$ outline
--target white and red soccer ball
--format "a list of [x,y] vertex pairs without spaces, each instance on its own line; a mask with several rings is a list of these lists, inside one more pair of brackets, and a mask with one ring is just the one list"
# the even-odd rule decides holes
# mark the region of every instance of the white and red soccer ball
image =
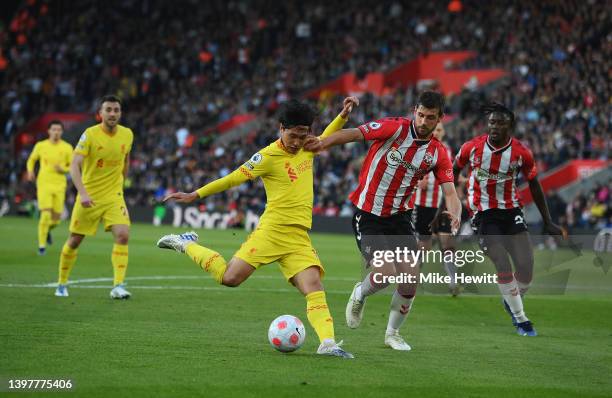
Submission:
[[277,350],[285,353],[294,351],[300,348],[303,344],[305,340],[306,334],[304,326],[300,319],[291,315],[283,315],[273,320],[269,328],[268,335],[270,344]]

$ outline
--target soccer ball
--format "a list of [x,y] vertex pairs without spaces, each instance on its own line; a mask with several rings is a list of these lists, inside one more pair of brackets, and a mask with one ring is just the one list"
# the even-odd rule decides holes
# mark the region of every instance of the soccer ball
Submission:
[[306,334],[304,326],[300,319],[291,315],[282,315],[275,319],[271,324],[269,328],[268,335],[269,341],[273,348],[282,352],[291,352],[300,348],[303,344],[305,340]]

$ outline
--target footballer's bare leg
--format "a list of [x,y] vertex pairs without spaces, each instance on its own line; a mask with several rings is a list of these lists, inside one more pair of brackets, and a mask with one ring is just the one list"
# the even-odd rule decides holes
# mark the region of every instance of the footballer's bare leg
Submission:
[[242,259],[235,257],[233,257],[227,265],[227,269],[223,275],[222,284],[229,287],[237,287],[245,281],[255,272],[256,268]]
[[217,283],[225,286],[232,287],[238,286],[247,279],[254,272],[256,268],[241,258],[233,257],[230,261],[226,261],[221,254],[212,249],[203,246],[198,243],[199,236],[196,232],[192,231],[181,234],[172,234],[166,235],[160,238],[157,243],[158,247],[164,249],[171,249],[188,256],[205,271],[209,273]]
[[371,271],[367,273],[362,281],[356,283],[351,293],[345,309],[345,315],[347,326],[352,329],[358,328],[363,318],[364,310],[367,297],[376,293],[389,285],[388,278],[396,275],[396,266],[394,262],[385,262],[382,266],[377,267],[372,264],[367,268]]
[[519,287],[521,296],[525,295],[529,287],[533,277],[534,259],[533,249],[529,234],[528,232],[522,232],[511,236],[508,251],[512,259],[515,269],[515,278]]
[[[451,281],[449,284],[449,289],[452,296],[455,297],[459,295],[462,291],[462,287],[457,281],[457,267],[454,262],[455,240],[452,234],[444,232],[438,232],[438,238],[440,243],[440,247],[444,256],[442,258],[449,258],[449,261],[443,261],[445,270]],[[449,252],[454,254],[452,257],[447,255]]]

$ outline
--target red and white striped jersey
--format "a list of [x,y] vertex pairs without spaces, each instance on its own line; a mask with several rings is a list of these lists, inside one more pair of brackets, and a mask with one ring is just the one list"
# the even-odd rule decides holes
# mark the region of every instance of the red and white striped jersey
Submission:
[[432,171],[440,183],[453,182],[452,166],[450,160],[442,143],[434,138],[430,140],[418,140],[414,126],[410,119],[399,117],[391,117],[382,119],[359,126],[365,140],[373,142],[367,154],[360,172],[358,187],[348,197],[357,208],[375,215],[385,217],[405,210],[406,205],[419,179]]
[[[434,175],[432,171],[424,177],[425,186],[421,187],[421,182],[417,183],[417,188],[411,197],[408,205],[408,209],[412,209],[416,206],[434,208],[438,208],[442,200],[442,190],[439,182]],[[447,152],[449,159],[454,158],[450,147],[444,143],[442,143]]]
[[467,188],[468,192],[468,202],[470,210],[474,212],[483,211],[489,209],[510,209],[523,206],[517,193],[516,180],[520,170],[529,182],[536,177],[537,173],[533,156],[530,150],[523,145],[519,140],[513,138],[502,148],[496,149],[489,143],[488,135],[484,134],[465,143],[461,148],[455,160],[456,166],[461,168],[469,164]]

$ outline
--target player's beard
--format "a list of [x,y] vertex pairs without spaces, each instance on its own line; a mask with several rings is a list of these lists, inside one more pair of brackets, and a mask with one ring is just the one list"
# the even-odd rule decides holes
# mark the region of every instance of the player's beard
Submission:
[[[421,131],[421,128],[417,127],[416,130],[417,139],[422,140],[426,140],[431,139],[432,135],[433,135],[433,131],[435,128],[435,127],[429,130],[423,135]],[[426,126],[425,129],[427,129]]]

